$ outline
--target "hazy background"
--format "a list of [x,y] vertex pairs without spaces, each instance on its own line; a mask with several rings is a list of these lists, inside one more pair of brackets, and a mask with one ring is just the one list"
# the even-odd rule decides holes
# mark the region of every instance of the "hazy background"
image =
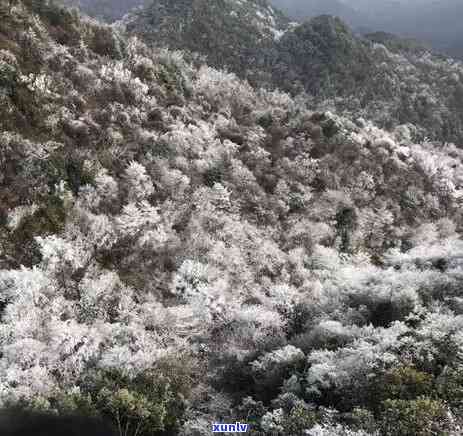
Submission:
[[292,18],[299,20],[321,14],[329,14],[336,15],[342,18],[356,30],[363,32],[378,31],[392,32],[402,36],[419,39],[427,42],[435,48],[457,57],[463,58],[463,0],[269,0],[276,6],[288,13]]
[[[348,23],[354,30],[364,33],[380,31],[390,32],[406,37],[422,40],[438,50],[463,59],[463,0],[268,0],[274,5],[286,12],[292,18],[298,21],[322,14],[328,14],[338,16]],[[144,3],[149,3],[153,0],[63,0],[68,3],[76,5],[80,3],[84,11],[94,16],[111,21],[117,20],[131,9]]]

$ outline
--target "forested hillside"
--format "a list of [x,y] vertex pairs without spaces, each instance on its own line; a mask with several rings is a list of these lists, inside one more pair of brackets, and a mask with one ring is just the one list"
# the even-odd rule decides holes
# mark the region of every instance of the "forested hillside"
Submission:
[[[281,10],[294,21],[302,22],[315,17],[326,14],[338,17],[347,23],[357,32],[366,33],[381,31],[398,34],[405,38],[423,40],[436,50],[459,59],[463,59],[463,28],[460,22],[463,11],[463,3],[459,0],[320,0],[268,0],[274,8]],[[79,8],[86,14],[108,22],[113,22],[118,20],[135,8],[151,5],[152,0],[55,0]],[[222,3],[214,1],[204,2],[213,5]],[[250,0],[243,2],[234,2],[242,6]],[[174,0],[166,3],[179,3]],[[202,3],[195,1],[196,4]]]
[[271,84],[270,69],[277,59],[275,40],[279,39],[288,28],[289,20],[282,14],[272,8],[263,0],[248,0],[244,1],[226,0],[180,0],[172,2],[167,0],[153,2],[144,9],[125,18],[127,30],[131,33],[141,37],[147,43],[158,46],[166,46],[175,50],[185,50],[205,56],[208,64],[217,68],[226,68],[239,73],[242,78],[247,79],[256,84]]
[[[300,22],[322,15],[330,15],[339,17],[355,28],[368,25],[370,21],[368,16],[362,13],[361,8],[353,7],[345,0],[270,0],[270,4],[283,11],[288,16],[294,20]],[[370,2],[371,9],[375,9],[376,2]]]
[[299,25],[289,21],[263,1],[249,0],[245,1],[225,0],[214,2],[199,0],[185,0],[173,2],[169,0],[156,0],[145,9],[126,18],[127,32],[141,37],[151,45],[182,49],[195,52],[206,57],[208,63],[218,68],[225,68],[248,80],[255,86],[276,87],[295,95],[305,91],[312,100],[312,107],[330,109],[349,117],[364,117],[387,129],[399,124],[412,123],[417,127],[415,141],[426,138],[461,143],[463,139],[463,64],[434,54],[424,47],[395,37],[395,43],[379,44],[367,37],[356,36],[341,20],[328,16],[321,16]]
[[[437,117],[462,115],[449,104],[462,79],[461,65],[399,49],[387,35],[375,35],[387,45],[356,40],[341,22],[324,17],[280,35],[277,12],[243,11],[247,23],[261,23],[262,38],[249,42],[252,50],[267,44],[272,34],[305,72],[306,51],[290,41],[306,41],[321,66],[310,71],[320,87],[318,94],[336,95],[338,84],[329,89],[329,77],[345,80],[353,94],[342,101],[369,94],[363,118],[317,109],[320,100],[251,85],[237,76],[207,65],[196,57],[163,47],[162,20],[157,43],[149,46],[123,28],[107,26],[47,2],[0,0],[0,405],[7,412],[102,418],[118,436],[210,435],[213,422],[249,423],[252,436],[404,436],[461,435],[463,431],[463,293],[463,149],[445,140],[452,135],[442,129],[443,140],[413,142],[422,130],[439,134]],[[345,49],[383,75],[373,79],[360,71],[351,84],[341,69]],[[395,120],[394,103],[404,100],[403,87],[416,105]],[[388,114],[383,131],[366,117]],[[221,41],[237,42],[238,28]],[[372,80],[385,89],[362,88]],[[444,76],[448,87],[437,85]],[[330,59],[320,49],[329,47]]]
[[438,51],[463,60],[463,26],[461,26],[461,18],[463,14],[463,2],[459,0],[270,0],[271,4],[285,11],[289,16],[298,21],[302,21],[323,14],[328,14],[337,16],[349,23],[353,28],[361,32],[367,32],[382,31],[395,33],[404,37],[423,40]]

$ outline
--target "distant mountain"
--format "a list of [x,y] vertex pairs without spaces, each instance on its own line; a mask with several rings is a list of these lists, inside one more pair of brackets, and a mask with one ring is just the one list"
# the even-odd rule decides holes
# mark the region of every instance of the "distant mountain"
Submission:
[[[380,31],[396,33],[404,37],[424,40],[430,44],[434,49],[458,58],[463,58],[463,27],[460,23],[460,19],[463,15],[463,3],[459,0],[444,0],[437,2],[433,0],[317,0],[269,0],[270,4],[281,10],[291,19],[297,21],[302,21],[321,15],[331,15],[341,18],[358,33],[370,33]],[[76,6],[90,16],[109,22],[117,21],[133,9],[144,5],[149,6],[152,0],[62,0],[66,5]],[[221,7],[222,3],[216,0],[208,2],[213,6]],[[179,1],[171,0],[172,4],[177,5]],[[199,1],[194,7],[201,6]],[[235,2],[239,5],[247,3]],[[256,1],[257,6],[262,2]]]
[[428,2],[416,8],[409,6],[399,23],[401,27],[396,30],[405,35],[412,35],[429,42],[433,44],[436,48],[455,56],[461,56],[463,51],[463,27],[462,23],[463,11],[463,2],[460,0],[442,0],[438,2],[428,0]]
[[115,21],[123,17],[127,13],[134,8],[142,6],[149,2],[149,0],[62,0],[65,5],[79,8],[83,12],[88,15],[104,21],[111,22]]
[[206,55],[208,64],[213,66],[239,71],[241,76],[251,80],[263,80],[263,76],[274,58],[275,43],[288,28],[289,20],[281,13],[262,0],[247,0],[243,1],[227,0],[156,0],[144,10],[136,14],[127,24],[127,29],[140,35],[146,40],[157,45],[166,45],[174,49],[184,49]]
[[463,57],[463,27],[460,20],[463,15],[463,2],[459,0],[375,0],[270,0],[272,4],[283,9],[294,19],[302,20],[322,14],[328,14],[338,16],[358,31],[383,31],[395,33],[407,37],[423,40],[432,45],[435,49],[456,57]]
[[300,21],[322,15],[331,15],[340,17],[351,26],[355,27],[360,26],[366,23],[366,19],[360,11],[352,7],[340,0],[314,0],[310,1],[304,0],[271,0],[270,3],[281,9],[290,17],[295,20]]
[[278,83],[301,81],[306,91],[312,94],[328,97],[334,95],[340,96],[349,95],[361,86],[365,87],[374,67],[374,62],[370,48],[363,40],[356,38],[348,26],[339,19],[326,15],[322,15],[293,28],[284,35],[278,43],[279,63],[285,66],[284,71],[278,79]]
[[356,34],[340,19],[329,15],[319,16],[298,25],[263,0],[217,0],[213,2],[206,0],[155,0],[150,6],[127,16],[124,22],[128,32],[139,36],[152,45],[198,53],[208,64],[234,72],[254,85],[279,88],[294,94],[305,92],[313,99],[314,104],[335,109],[345,114],[369,118],[385,128],[408,122],[415,124],[422,137],[440,138],[463,143],[463,76],[458,72],[461,66],[431,53],[426,45],[385,33],[374,33],[363,37]]

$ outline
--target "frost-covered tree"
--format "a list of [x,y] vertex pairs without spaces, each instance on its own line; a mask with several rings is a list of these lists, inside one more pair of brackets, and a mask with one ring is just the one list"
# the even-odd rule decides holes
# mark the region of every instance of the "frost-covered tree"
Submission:
[[[437,93],[437,83],[461,82],[461,66],[426,56],[418,58],[378,46],[370,48],[380,62],[374,67],[369,88],[322,103],[305,94],[298,96],[244,82],[239,76],[212,68],[203,58],[162,48],[152,48],[121,30],[121,23],[109,27],[48,2],[41,6],[21,1],[0,20],[0,120],[0,406],[60,414],[96,414],[111,421],[121,434],[147,436],[156,433],[195,435],[208,433],[211,422],[249,422],[255,435],[393,435],[396,427],[404,434],[461,434],[462,406],[463,226],[463,151],[443,140],[460,134],[454,128],[458,120],[444,108],[454,87]],[[262,2],[245,1],[235,7],[251,6],[252,15],[274,38],[270,9],[259,19]],[[314,34],[314,23],[279,37],[286,40],[301,30],[328,39],[322,30],[336,22],[326,18]],[[325,97],[344,83],[325,80]],[[428,128],[444,139],[440,142],[427,140]],[[402,86],[410,91],[402,100]]]

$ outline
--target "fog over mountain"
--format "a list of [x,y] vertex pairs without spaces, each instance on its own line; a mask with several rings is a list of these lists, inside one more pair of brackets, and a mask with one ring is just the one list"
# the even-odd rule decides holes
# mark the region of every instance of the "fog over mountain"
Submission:
[[461,18],[463,14],[463,3],[459,0],[373,0],[271,0],[271,3],[285,11],[295,19],[300,20],[322,14],[328,14],[337,15],[355,28],[362,31],[384,31],[396,33],[404,36],[419,39],[429,43],[435,48],[456,57],[463,57],[463,26],[461,26]]
[[[463,27],[460,22],[463,15],[463,2],[459,0],[314,0],[270,0],[270,3],[279,8],[293,19],[298,21],[324,14],[335,15],[342,19],[358,32],[367,33],[379,31],[392,32],[404,37],[417,39],[430,44],[434,49],[458,58],[463,58]],[[153,0],[63,0],[68,5],[77,6],[90,15],[110,22],[117,20],[134,8],[145,5],[149,6]]]

